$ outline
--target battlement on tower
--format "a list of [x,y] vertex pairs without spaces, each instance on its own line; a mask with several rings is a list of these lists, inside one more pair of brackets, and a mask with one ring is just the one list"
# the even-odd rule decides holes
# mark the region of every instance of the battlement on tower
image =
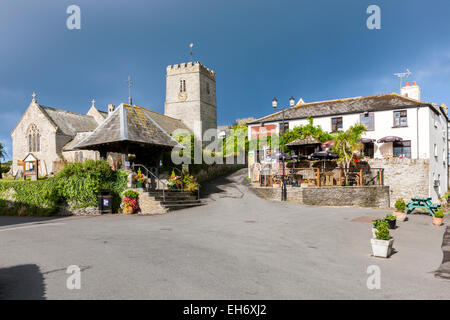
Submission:
[[215,81],[216,77],[214,71],[206,67],[202,64],[200,62],[196,61],[197,62],[191,62],[172,65],[167,66],[167,76],[173,75],[177,75],[182,73],[199,72],[206,75]]

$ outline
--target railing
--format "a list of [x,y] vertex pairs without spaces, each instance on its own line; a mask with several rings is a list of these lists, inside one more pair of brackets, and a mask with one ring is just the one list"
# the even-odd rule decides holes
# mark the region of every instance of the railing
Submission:
[[165,188],[162,188],[163,196],[163,200],[165,203],[165,190],[168,186],[166,182],[164,182],[152,172],[146,167],[144,165],[140,164],[133,164],[132,167],[133,171],[134,171],[136,167],[143,168],[146,172],[147,173],[146,175],[147,179],[149,179],[149,175],[153,177],[157,181],[158,185],[158,188],[161,183],[164,184]]
[[[184,190],[184,185],[183,178],[184,180],[184,175],[183,171],[176,167],[170,167],[170,169],[172,169],[179,173],[181,178],[181,188],[183,192]],[[200,189],[201,185],[197,182],[195,182],[197,186],[197,200],[201,199],[200,198]]]
[[[135,171],[135,167],[139,167],[144,169],[147,174],[146,175],[147,179],[149,179],[149,175],[153,177],[157,181],[158,187],[162,184],[165,185],[163,186],[165,187],[161,188],[163,193],[163,199],[165,202],[165,193],[167,188],[167,191],[170,190],[167,182],[162,181],[161,179],[152,172],[148,168],[141,164],[133,164],[132,169],[133,167],[133,171]],[[181,170],[175,167],[173,167],[169,169],[173,169],[180,173],[181,180],[182,182],[182,186],[181,191],[184,191],[184,187],[183,178],[184,174]],[[197,200],[201,199],[200,198],[200,189],[201,185],[197,182],[196,181],[197,189]]]
[[[351,169],[347,173],[347,179],[346,179],[343,168],[337,168],[329,170],[324,170],[320,168],[285,168],[285,178],[286,184],[294,186],[299,186],[299,184],[316,187],[329,186],[340,186],[347,185],[366,186],[375,185],[384,186],[384,169],[380,168]],[[272,186],[279,183],[281,187],[282,173],[282,169],[272,170],[260,173],[260,186]]]

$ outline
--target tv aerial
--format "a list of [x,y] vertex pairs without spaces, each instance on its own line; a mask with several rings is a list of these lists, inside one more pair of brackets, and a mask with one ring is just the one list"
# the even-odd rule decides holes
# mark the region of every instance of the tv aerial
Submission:
[[403,82],[403,78],[407,78],[412,74],[409,69],[406,69],[406,72],[402,73],[396,73],[393,75],[399,77],[400,81],[400,89],[401,89]]

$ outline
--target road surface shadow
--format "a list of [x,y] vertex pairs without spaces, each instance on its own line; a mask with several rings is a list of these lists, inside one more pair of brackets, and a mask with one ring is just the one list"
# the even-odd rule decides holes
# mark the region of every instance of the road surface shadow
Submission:
[[435,277],[439,278],[444,279],[450,280],[450,227],[447,227],[443,237],[442,249],[443,253],[443,258],[441,266],[435,272]]
[[40,300],[44,299],[45,289],[44,278],[38,266],[34,264],[28,264],[26,265],[22,265],[6,268],[0,268],[0,300]]
[[67,216],[42,217],[30,217],[24,216],[26,217],[14,216],[0,216],[0,228],[19,224],[31,223],[35,224],[52,222],[52,221],[63,218],[67,218]]
[[245,174],[247,169],[243,168],[225,175],[204,183],[200,190],[200,194],[201,198],[207,198],[214,194],[227,193],[226,186],[235,183],[248,183],[245,178]]

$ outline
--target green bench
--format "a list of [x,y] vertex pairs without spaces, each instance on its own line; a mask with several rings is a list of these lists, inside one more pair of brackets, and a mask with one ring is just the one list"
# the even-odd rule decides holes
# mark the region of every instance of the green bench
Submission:
[[435,211],[439,210],[437,209],[442,205],[438,204],[433,204],[430,197],[426,198],[418,197],[413,197],[415,198],[411,198],[411,202],[407,203],[406,206],[407,214],[408,214],[412,213],[414,209],[423,209],[427,210],[434,218]]

